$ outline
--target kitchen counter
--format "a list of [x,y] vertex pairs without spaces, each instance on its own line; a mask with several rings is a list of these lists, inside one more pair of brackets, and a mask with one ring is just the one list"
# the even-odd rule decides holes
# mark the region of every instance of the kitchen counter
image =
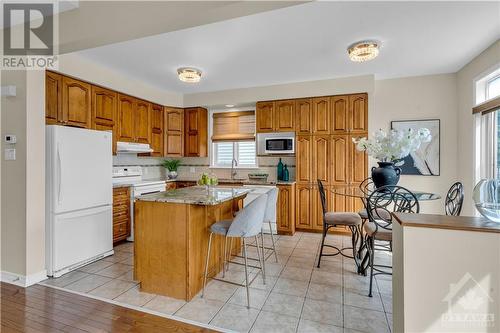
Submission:
[[204,186],[193,186],[184,188],[140,196],[136,198],[136,200],[143,201],[161,202],[168,203],[176,203],[200,205],[215,205],[244,196],[252,190],[239,187],[214,187],[207,190]]

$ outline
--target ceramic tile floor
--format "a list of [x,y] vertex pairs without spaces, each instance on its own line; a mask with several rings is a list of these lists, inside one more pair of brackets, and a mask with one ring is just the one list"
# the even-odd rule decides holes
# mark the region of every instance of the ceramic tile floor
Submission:
[[[260,273],[255,269],[251,271],[251,277],[256,277],[251,286],[251,309],[246,309],[246,292],[244,288],[217,281],[211,281],[207,286],[206,295],[202,299],[199,294],[189,302],[158,295],[141,292],[138,283],[133,280],[133,243],[124,243],[116,246],[114,255],[83,267],[60,278],[47,280],[41,283],[113,300],[126,305],[128,304],[238,332],[341,332],[345,333],[366,332],[391,333],[392,323],[392,289],[391,276],[377,276],[374,281],[374,290],[372,299],[368,297],[369,277],[360,276],[355,273],[355,266],[352,259],[338,257],[322,257],[321,269],[316,268],[317,259],[321,238],[320,234],[303,233],[299,232],[292,236],[275,236],[277,243],[278,264],[273,255],[266,260],[267,279],[264,285]],[[226,278],[236,282],[244,282],[243,266],[231,264]],[[348,247],[351,238],[338,235],[327,235],[327,243]],[[391,258],[387,253],[379,252],[375,261],[381,264],[391,264]],[[249,249],[249,255],[256,257],[254,249]],[[266,235],[265,244],[270,244],[270,236]]]

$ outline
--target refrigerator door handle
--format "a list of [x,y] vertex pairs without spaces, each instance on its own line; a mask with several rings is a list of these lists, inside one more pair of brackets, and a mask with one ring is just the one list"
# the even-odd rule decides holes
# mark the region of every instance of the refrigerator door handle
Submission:
[[58,170],[57,174],[58,176],[58,202],[60,205],[62,201],[61,192],[62,174],[62,167],[60,151],[60,146],[58,142],[57,147],[57,152]]

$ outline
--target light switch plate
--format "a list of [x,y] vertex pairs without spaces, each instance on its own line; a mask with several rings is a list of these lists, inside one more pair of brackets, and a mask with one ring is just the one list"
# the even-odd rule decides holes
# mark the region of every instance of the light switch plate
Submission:
[[8,148],[9,149],[5,149],[5,159],[6,161],[11,160],[16,160],[16,149]]

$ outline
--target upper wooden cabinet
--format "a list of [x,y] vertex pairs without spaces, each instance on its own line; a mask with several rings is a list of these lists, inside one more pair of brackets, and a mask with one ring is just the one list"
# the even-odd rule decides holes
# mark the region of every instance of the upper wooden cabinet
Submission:
[[118,123],[117,140],[125,142],[135,142],[135,107],[134,98],[126,95],[119,94],[118,99]]
[[117,135],[116,131],[118,99],[117,93],[107,89],[95,86],[91,86],[91,106],[92,104],[91,113],[91,125],[93,129],[111,131],[113,134],[113,146],[112,150],[114,155],[116,152],[116,143]]
[[330,134],[330,97],[317,97],[312,99],[313,104],[312,105],[313,124],[312,129],[313,134]]
[[295,113],[296,133],[300,135],[301,134],[312,134],[312,98],[307,98],[305,99],[299,99],[295,100]]
[[164,107],[156,104],[152,104],[151,109],[151,147],[153,151],[150,156],[155,156],[160,157],[164,155]]
[[312,181],[312,172],[311,168],[313,155],[312,152],[312,136],[297,136],[296,141],[296,181],[299,183],[308,183]]
[[284,100],[275,102],[274,121],[274,131],[279,132],[286,132],[295,131],[295,104],[294,100]]
[[66,125],[85,128],[91,128],[91,85],[87,83],[67,77],[62,77],[62,108],[61,110],[62,122]]
[[363,134],[367,132],[368,128],[368,115],[367,98],[367,94],[364,93],[362,94],[349,95],[349,116],[348,121],[349,127],[349,131],[353,133],[358,133]]
[[349,128],[348,122],[349,120],[349,96],[333,96],[331,99],[331,106],[332,110],[331,115],[332,122],[331,123],[331,132],[335,134],[336,133],[340,134],[348,132]]
[[195,157],[204,157],[208,156],[208,135],[207,131],[208,123],[208,117],[206,109],[199,107],[187,108],[184,110],[185,116],[185,152],[184,156]]
[[135,118],[135,141],[139,143],[143,143],[150,144],[151,142],[151,103],[141,100],[136,99],[135,104],[135,108],[134,112]]
[[275,102],[258,102],[256,105],[256,133],[274,132],[274,114]]
[[165,123],[164,146],[165,156],[174,157],[182,157],[184,153],[184,110],[181,108],[165,107]]
[[46,99],[45,103],[46,115],[46,124],[55,124],[63,122],[61,111],[62,107],[62,76],[56,73],[46,71],[45,80],[45,89]]

